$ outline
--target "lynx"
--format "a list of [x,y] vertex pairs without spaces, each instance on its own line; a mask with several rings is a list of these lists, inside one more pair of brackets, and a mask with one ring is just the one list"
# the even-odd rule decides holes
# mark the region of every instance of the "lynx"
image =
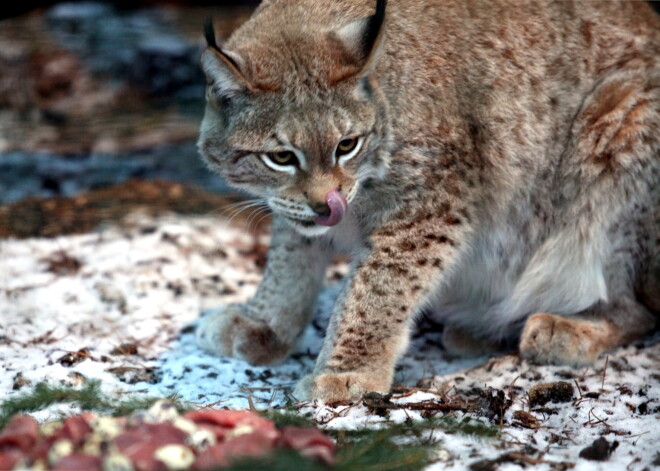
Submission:
[[205,32],[208,44],[200,59],[208,82],[199,149],[209,166],[236,187],[252,193],[273,210],[273,236],[264,278],[254,297],[244,304],[231,305],[199,322],[197,344],[215,354],[239,357],[255,365],[283,360],[310,319],[329,259],[338,252],[351,254],[351,271],[334,309],[315,371],[296,386],[295,397],[333,402],[355,398],[369,391],[388,392],[396,362],[408,344],[409,331],[417,313],[428,311],[443,323],[443,344],[451,353],[470,354],[517,344],[521,357],[543,364],[585,365],[607,350],[647,334],[658,326],[660,301],[660,20],[645,2],[622,2],[471,0],[274,0],[262,2],[252,17],[221,45],[210,25]]

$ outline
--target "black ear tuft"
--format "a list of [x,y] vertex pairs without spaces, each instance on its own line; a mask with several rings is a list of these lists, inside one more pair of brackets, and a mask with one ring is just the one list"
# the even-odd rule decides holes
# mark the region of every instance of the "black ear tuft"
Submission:
[[360,75],[368,75],[373,68],[384,40],[384,25],[386,17],[387,0],[376,0],[376,9],[373,15],[357,20],[329,33],[329,38],[334,41],[338,41],[341,48],[346,54],[347,67],[339,67],[337,73],[331,78],[331,82],[339,82],[351,76]]
[[385,17],[387,2],[387,0],[377,0],[375,13],[369,19],[368,25],[366,26],[364,34],[364,46],[367,51],[371,51],[373,48],[380,34]]
[[211,17],[208,17],[205,22],[204,27],[204,35],[208,46],[213,48],[217,50],[220,50],[216,39],[214,27],[213,22]]

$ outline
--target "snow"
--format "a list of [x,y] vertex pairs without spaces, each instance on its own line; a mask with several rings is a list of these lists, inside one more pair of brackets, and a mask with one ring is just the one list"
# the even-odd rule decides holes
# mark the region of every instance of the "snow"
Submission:
[[[556,469],[563,464],[575,464],[574,470],[646,470],[657,457],[660,437],[660,377],[658,370],[660,363],[660,345],[657,341],[644,344],[622,348],[602,358],[592,367],[577,371],[557,366],[533,366],[514,355],[506,355],[469,370],[434,378],[429,386],[439,393],[419,392],[398,399],[395,393],[391,402],[402,403],[441,401],[443,391],[493,387],[503,389],[514,400],[500,424],[501,438],[473,438],[445,432],[440,428],[434,429],[433,437],[438,443],[438,455],[441,461],[428,467],[428,471],[451,470],[464,470],[469,463],[485,459],[495,459],[507,452],[518,451],[526,455],[542,454],[542,461],[533,469],[546,470]],[[332,429],[355,430],[365,426],[382,427],[388,424],[424,420],[420,411],[402,409],[394,410],[385,418],[370,414],[367,407],[359,403],[345,406],[330,407],[320,404],[310,404],[302,408],[303,412],[312,413],[317,421]],[[567,381],[577,386],[573,401],[566,403],[547,403],[543,411],[530,410],[540,421],[540,427],[535,430],[515,426],[514,411],[530,411],[527,393],[537,383]],[[601,463],[578,458],[580,451],[601,436],[610,442],[618,441],[619,445],[609,460]],[[524,469],[521,464],[503,463],[497,469]],[[469,417],[474,419],[476,414],[458,412],[453,415],[459,420]],[[644,403],[654,413],[642,413],[640,407]],[[476,418],[486,423],[486,418]]]
[[[260,254],[268,243],[268,234],[251,235],[219,218],[210,216],[173,216],[156,218],[134,213],[120,225],[104,228],[94,233],[53,239],[0,240],[0,398],[9,398],[31,387],[18,384],[19,377],[33,385],[41,381],[75,385],[86,379],[100,379],[106,393],[138,392],[156,396],[178,395],[181,399],[201,405],[247,408],[252,402],[259,410],[292,402],[291,389],[298,379],[312,370],[328,317],[346,267],[340,263],[328,269],[328,285],[318,301],[316,320],[306,329],[294,354],[282,364],[257,368],[235,359],[214,357],[201,352],[194,343],[193,330],[199,316],[223,305],[248,299],[255,291],[261,277]],[[512,450],[537,460],[534,469],[557,469],[559,463],[574,463],[576,470],[619,469],[642,470],[656,460],[660,435],[660,346],[656,338],[614,351],[591,367],[577,371],[565,367],[533,366],[512,354],[497,358],[451,359],[439,346],[439,334],[423,324],[397,368],[395,383],[415,386],[426,377],[424,390],[392,396],[392,403],[436,402],[447,396],[490,387],[503,390],[514,402],[498,423],[501,437],[480,438],[434,430],[433,438],[438,441],[437,460],[428,470],[461,470],[482,459],[495,459]],[[350,430],[425,419],[420,411],[402,408],[388,410],[385,417],[373,413],[361,402],[331,407],[317,403],[300,404],[301,413],[310,413],[323,427]],[[537,383],[567,381],[577,388],[572,402],[546,404],[541,412],[529,408],[527,392]],[[601,436],[620,443],[609,460],[601,463],[578,458],[579,451]],[[540,420],[540,427],[532,430],[515,424],[514,412],[527,411]],[[36,415],[41,421],[72,410],[61,405]],[[137,346],[137,354],[122,355],[112,351],[124,343]],[[524,462],[502,460],[497,469],[522,469]],[[483,420],[476,413],[454,412],[456,419]]]

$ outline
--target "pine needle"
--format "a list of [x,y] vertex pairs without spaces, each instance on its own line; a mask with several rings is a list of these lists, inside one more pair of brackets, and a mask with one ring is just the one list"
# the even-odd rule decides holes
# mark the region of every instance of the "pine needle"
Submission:
[[[432,430],[442,430],[447,433],[465,434],[481,438],[497,437],[500,433],[496,426],[466,417],[459,420],[452,416],[443,416],[420,421],[411,421],[401,424],[391,424],[388,428],[379,430],[365,429],[354,431],[325,431],[337,440],[336,466],[332,469],[339,471],[410,471],[421,470],[430,463],[431,452],[437,445],[432,438]],[[67,403],[75,405],[83,410],[118,416],[125,416],[137,410],[147,409],[160,398],[138,396],[122,400],[111,398],[102,392],[98,381],[90,381],[78,389],[60,386],[51,386],[44,383],[37,384],[31,391],[4,401],[0,406],[0,430],[16,414],[38,411],[56,404]],[[317,461],[308,459],[291,450],[278,450],[267,457],[236,462],[223,470],[240,471],[263,469],[271,471],[287,471],[292,469],[303,471],[315,471],[328,470],[327,466]],[[310,427],[315,425],[312,419],[286,409],[272,409],[260,413],[276,423],[277,427],[292,426]],[[169,398],[181,412],[187,409],[175,396]]]
[[[146,397],[135,397],[124,400],[111,399],[102,392],[99,381],[89,381],[80,389],[63,386],[54,386],[43,383],[39,383],[30,391],[4,401],[0,406],[0,430],[4,427],[15,414],[39,411],[56,404],[67,403],[78,406],[81,410],[90,411],[117,416],[127,415],[134,411],[148,408],[160,398]],[[167,398],[181,411],[186,410],[185,406],[174,396]]]

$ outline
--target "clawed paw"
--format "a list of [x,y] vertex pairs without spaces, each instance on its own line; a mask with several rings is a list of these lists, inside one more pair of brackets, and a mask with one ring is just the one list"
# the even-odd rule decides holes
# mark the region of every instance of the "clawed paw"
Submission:
[[281,341],[266,322],[250,316],[245,305],[235,304],[226,307],[218,312],[202,318],[196,331],[196,341],[199,347],[213,354],[240,358],[254,365],[265,365],[274,363],[283,359],[288,353],[291,346]]
[[305,377],[299,382],[294,391],[295,398],[299,400],[319,400],[326,403],[333,403],[346,401],[361,397],[368,392],[376,392],[385,393],[389,392],[391,381],[388,376],[378,378],[374,375],[360,372],[347,372],[345,373],[323,373],[317,376],[309,375]]
[[575,366],[591,365],[605,348],[606,329],[599,324],[567,318],[556,315],[544,313],[539,313],[531,316],[528,320],[521,336],[520,347],[521,356],[534,362],[542,364],[561,364]]

